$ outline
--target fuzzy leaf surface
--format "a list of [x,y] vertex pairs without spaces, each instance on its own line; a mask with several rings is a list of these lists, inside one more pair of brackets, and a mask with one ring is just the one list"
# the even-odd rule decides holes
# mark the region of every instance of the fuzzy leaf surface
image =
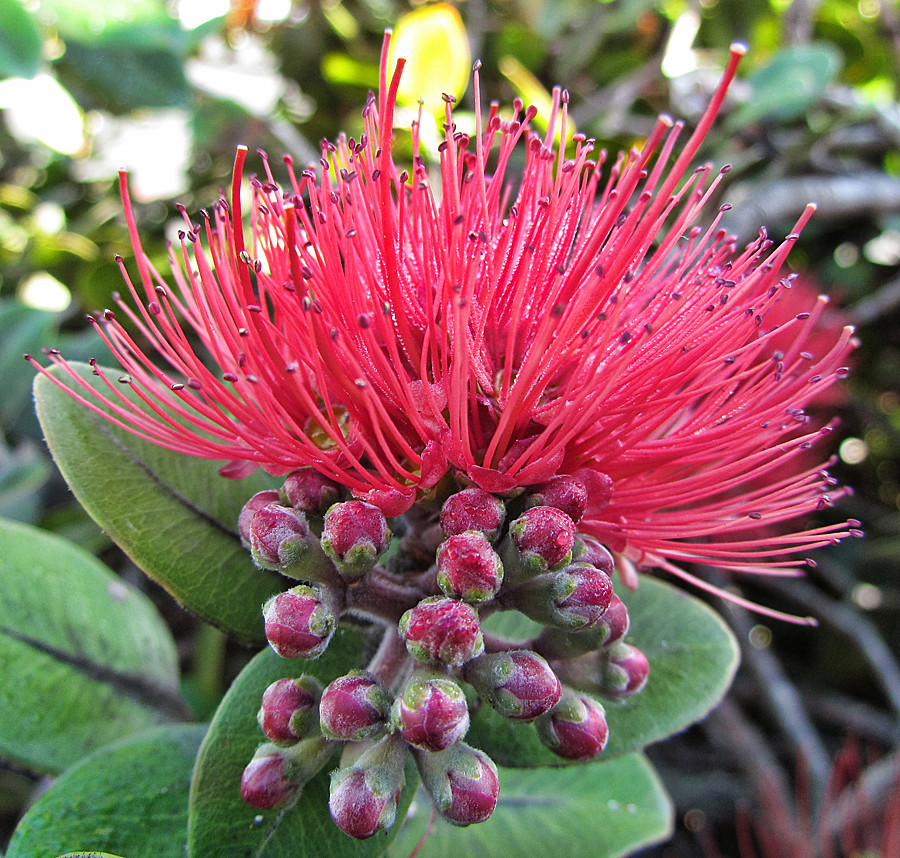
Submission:
[[170,631],[147,598],[113,574],[92,555],[58,537],[21,523],[0,520],[0,677],[0,757],[41,772],[58,772],[95,750],[130,733],[142,730],[183,711],[178,692],[178,661]]
[[73,849],[101,851],[75,852],[75,855],[106,855],[110,849],[115,856],[178,858],[184,857],[189,783],[196,753],[205,731],[205,725],[181,725],[158,728],[127,739],[87,757],[59,778],[23,817],[12,837],[6,858],[44,858],[61,855]]
[[[220,628],[246,641],[264,641],[261,607],[268,597],[287,588],[284,577],[255,568],[235,529],[241,507],[255,492],[271,487],[271,480],[259,472],[243,480],[228,480],[217,473],[220,463],[184,456],[146,442],[105,420],[39,374],[34,385],[37,413],[53,458],[81,505],[134,562],[188,609]],[[94,376],[89,365],[75,364],[82,376],[99,389],[103,382]],[[109,370],[110,379],[119,377],[114,370]]]
[[[437,817],[432,831],[417,854],[418,858],[443,858],[450,855],[476,855],[480,858],[506,858],[521,855],[546,855],[555,858],[616,858],[668,838],[672,832],[673,807],[651,763],[641,754],[627,754],[603,765],[587,764],[560,770],[499,769],[500,795],[496,809],[488,821],[460,829]],[[404,826],[388,853],[391,858],[404,858],[412,852],[428,826],[431,810],[428,798],[420,791]]]

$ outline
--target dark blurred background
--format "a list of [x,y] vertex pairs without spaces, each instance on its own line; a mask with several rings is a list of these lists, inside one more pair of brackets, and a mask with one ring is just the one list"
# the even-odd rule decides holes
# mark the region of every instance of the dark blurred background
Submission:
[[[746,41],[750,51],[702,155],[717,164],[733,164],[719,196],[734,206],[723,224],[750,240],[764,223],[775,237],[786,234],[807,200],[820,207],[791,257],[801,295],[827,294],[833,299],[823,329],[856,324],[861,342],[849,382],[814,407],[841,419],[833,471],[855,494],[822,515],[860,519],[867,535],[819,554],[806,581],[754,582],[744,590],[760,602],[819,619],[819,629],[796,628],[721,607],[741,641],[745,660],[729,697],[704,723],[650,751],[676,802],[678,831],[658,855],[900,855],[900,578],[900,112],[897,101],[900,60],[900,15],[889,0],[472,0],[451,4],[380,0],[219,0],[45,0],[0,2],[0,515],[42,526],[80,543],[151,593],[172,625],[181,648],[186,687],[198,718],[206,718],[247,655],[180,610],[141,576],[81,511],[54,472],[30,406],[31,371],[20,356],[54,344],[71,357],[88,357],[98,350],[83,313],[105,306],[121,283],[113,255],[130,253],[114,179],[117,168],[128,167],[145,247],[165,271],[165,242],[177,228],[176,200],[193,212],[213,202],[228,179],[237,142],[268,151],[276,168],[284,151],[302,165],[317,160],[319,139],[360,132],[363,100],[375,84],[383,29],[390,25],[411,61],[401,97],[411,121],[419,94],[458,96],[460,125],[472,119],[471,63],[480,57],[485,96],[507,105],[517,95],[540,106],[557,83],[569,89],[574,125],[612,151],[639,143],[661,110],[694,122],[715,84],[732,40]],[[0,766],[0,849],[38,783],[31,775]],[[441,101],[425,101],[423,140],[435,152]]]

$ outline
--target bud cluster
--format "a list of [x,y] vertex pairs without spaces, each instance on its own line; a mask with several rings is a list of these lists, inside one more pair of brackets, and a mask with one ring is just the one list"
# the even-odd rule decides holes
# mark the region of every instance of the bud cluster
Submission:
[[[246,769],[241,791],[246,801],[261,809],[285,804],[340,745],[341,763],[332,776],[330,807],[334,822],[352,837],[364,839],[392,826],[410,754],[437,811],[454,825],[469,825],[489,818],[500,793],[497,768],[485,753],[465,743],[472,703],[483,702],[509,721],[532,723],[545,747],[565,760],[591,760],[605,748],[609,733],[603,706],[594,695],[620,701],[642,690],[650,672],[643,653],[624,640],[629,630],[628,610],[613,590],[614,556],[577,525],[592,499],[583,481],[562,474],[510,501],[472,486],[446,496],[438,514],[421,505],[389,523],[378,505],[342,497],[341,487],[309,469],[289,474],[281,491],[260,492],[246,504],[238,528],[256,564],[295,581],[263,606],[266,636],[273,649],[284,658],[316,658],[325,650],[342,615],[355,614],[384,629],[380,647],[365,670],[354,670],[323,687],[308,676],[277,681],[264,693],[258,721],[267,739]],[[493,612],[516,610],[543,626],[541,633],[528,641],[505,641],[482,629],[482,621]]]

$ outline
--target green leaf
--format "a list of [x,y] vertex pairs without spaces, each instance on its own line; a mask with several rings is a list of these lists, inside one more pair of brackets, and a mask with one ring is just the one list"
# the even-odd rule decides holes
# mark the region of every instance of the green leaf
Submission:
[[160,727],[115,744],[86,758],[59,778],[26,813],[13,834],[6,858],[46,858],[73,849],[98,849],[88,855],[107,854],[161,858],[180,858],[184,856],[189,784],[196,753],[206,729],[203,725]]
[[90,4],[77,0],[44,0],[44,6],[53,16],[56,28],[64,40],[96,45],[115,45],[136,49],[170,47],[180,36],[181,29],[178,22],[167,10],[166,5],[155,0],[91,0]]
[[0,756],[38,771],[57,772],[102,746],[180,712],[177,654],[169,631],[148,599],[117,577],[91,555],[57,537],[23,524],[0,520],[0,690]]
[[[636,591],[620,593],[631,615],[631,631],[627,639],[643,651],[650,663],[650,680],[642,692],[626,702],[605,702],[610,738],[602,759],[641,749],[651,743],[682,730],[705,715],[726,693],[738,664],[739,650],[732,634],[720,617],[708,606],[673,586],[645,576]],[[498,764],[511,766],[567,765],[542,745],[532,724],[515,724],[505,719],[488,706],[482,706],[475,715],[466,741],[486,751]],[[508,623],[516,621],[513,613]]]
[[[199,753],[191,790],[188,832],[188,854],[194,858],[247,858],[289,858],[310,853],[323,856],[374,856],[382,854],[399,827],[365,841],[356,841],[341,832],[333,823],[328,810],[329,772],[336,767],[336,760],[305,786],[299,803],[288,811],[254,809],[241,800],[239,788],[241,773],[264,738],[255,719],[263,691],[276,679],[308,673],[317,676],[324,685],[362,663],[367,640],[359,632],[341,625],[324,656],[314,661],[282,659],[269,649],[262,651],[240,674],[221,703]],[[402,820],[418,784],[413,765],[407,764],[407,781],[398,810],[398,820]]]
[[0,78],[12,77],[33,78],[40,68],[42,43],[40,31],[32,18],[18,0],[0,0]]
[[762,120],[780,122],[799,118],[822,97],[827,87],[840,71],[842,63],[840,52],[831,43],[815,43],[787,47],[778,51],[767,65],[757,70],[747,81],[751,88],[751,98],[728,119],[731,127],[742,127],[746,124]]
[[52,470],[45,453],[41,451],[30,441],[24,441],[11,451],[0,438],[0,518],[7,518],[30,523],[37,519],[40,509],[40,500],[37,493],[49,478]]
[[69,40],[65,54],[56,64],[60,78],[82,107],[105,109],[118,113],[125,113],[138,108],[161,108],[186,106],[191,100],[191,89],[184,72],[183,60],[179,51],[153,47],[133,47],[126,44],[96,45]]
[[[484,858],[507,858],[520,855],[551,856],[555,858],[615,858],[668,838],[672,830],[673,807],[651,764],[642,754],[628,754],[607,763],[576,766],[563,770],[500,769],[500,796],[495,811],[487,822],[459,829],[438,817],[417,858],[444,858],[451,855],[469,855]],[[420,793],[405,824],[388,853],[391,858],[404,858],[411,853],[427,828],[431,810],[427,797]]]
[[119,856],[115,856],[110,853],[100,852],[71,852],[57,857],[60,858],[122,858]]
[[[58,388],[46,378],[38,375],[34,387],[37,412],[48,445],[59,468],[81,505],[142,570],[169,591],[181,604],[218,627],[248,641],[264,641],[261,605],[273,594],[286,589],[285,578],[255,568],[235,529],[241,507],[255,492],[272,486],[270,480],[260,473],[239,481],[222,478],[217,472],[220,463],[189,457],[155,446],[108,422]],[[87,365],[74,364],[80,373],[100,390],[102,383]]]

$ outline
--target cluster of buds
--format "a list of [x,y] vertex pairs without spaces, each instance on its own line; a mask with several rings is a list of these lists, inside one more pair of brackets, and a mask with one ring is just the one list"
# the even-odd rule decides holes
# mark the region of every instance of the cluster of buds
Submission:
[[[238,528],[257,565],[299,582],[264,604],[265,633],[273,649],[284,658],[314,659],[326,649],[340,618],[350,613],[383,629],[381,644],[365,670],[354,670],[323,688],[310,676],[277,681],[265,692],[258,720],[267,740],[245,770],[241,794],[253,807],[268,808],[287,805],[340,747],[340,765],[332,775],[330,809],[335,823],[350,836],[365,839],[393,825],[409,754],[437,811],[452,824],[463,826],[489,819],[500,793],[497,768],[485,753],[465,743],[472,706],[486,704],[512,722],[532,722],[546,748],[565,760],[587,761],[605,748],[609,732],[601,697],[619,701],[641,691],[650,671],[644,654],[624,640],[629,628],[628,610],[613,590],[614,558],[602,544],[577,530],[589,499],[586,485],[575,477],[558,476],[513,499],[504,499],[478,488],[465,488],[446,497],[438,513],[419,505],[389,523],[379,507],[359,500],[342,500],[340,487],[312,470],[289,474],[281,491],[260,492],[245,505]],[[507,641],[481,627],[493,612],[516,610],[542,626],[540,633],[528,641]]]

